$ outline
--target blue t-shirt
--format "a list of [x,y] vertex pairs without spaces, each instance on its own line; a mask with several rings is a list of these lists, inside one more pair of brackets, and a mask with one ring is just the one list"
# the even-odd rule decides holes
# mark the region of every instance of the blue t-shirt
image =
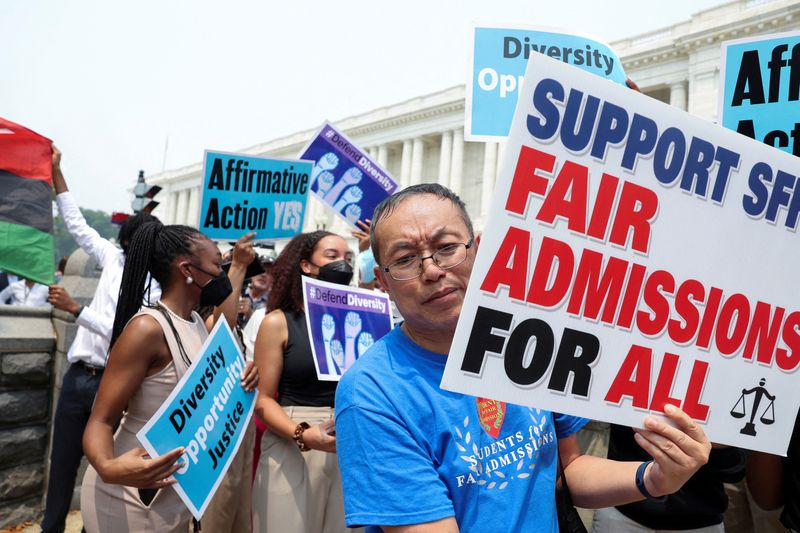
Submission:
[[[446,356],[423,349],[412,341],[399,327],[377,342],[342,378],[337,389],[336,404],[337,451],[344,488],[346,523],[349,527],[417,524],[454,516],[462,531],[498,532],[519,531],[556,532],[555,491],[557,440],[574,434],[586,423],[585,419],[450,392],[439,388],[446,360]],[[366,531],[381,531],[376,527]]]

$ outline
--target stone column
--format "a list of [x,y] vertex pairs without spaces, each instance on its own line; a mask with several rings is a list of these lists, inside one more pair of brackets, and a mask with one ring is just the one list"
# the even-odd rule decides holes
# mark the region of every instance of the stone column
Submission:
[[166,224],[175,224],[178,217],[178,198],[180,198],[180,191],[170,191],[169,196],[169,213],[167,216],[167,220],[163,222]]
[[172,222],[174,224],[185,224],[188,206],[188,189],[177,191],[176,214]]
[[378,147],[377,156],[377,163],[385,170],[387,166],[388,160],[388,148],[384,143]]
[[316,208],[315,195],[309,191],[306,206],[304,218],[303,229],[304,232],[308,232],[316,230],[314,221],[316,214]]
[[425,145],[423,139],[420,137],[416,137],[413,141],[411,168],[411,174],[410,181],[412,185],[421,183],[422,179],[423,163]]
[[494,188],[497,164],[497,158],[498,144],[494,142],[485,143],[484,161],[482,179],[480,216],[485,225],[485,218],[488,214],[491,203],[491,199]]
[[449,186],[451,161],[452,153],[453,135],[453,131],[446,131],[442,133],[441,139],[440,158],[438,182],[446,187]]
[[187,225],[195,227],[198,227],[199,211],[199,202],[200,192],[199,187],[192,187],[190,191],[187,216]]
[[682,80],[670,85],[670,104],[680,109],[685,111],[688,109],[686,80]]
[[407,187],[410,183],[412,152],[412,142],[409,138],[403,141],[401,161],[401,188]]
[[495,184],[500,176],[500,172],[505,156],[507,143],[504,141],[498,143],[497,158],[497,163],[495,175]]
[[464,134],[462,127],[453,131],[452,152],[450,171],[449,187],[455,194],[461,194],[461,187],[463,168],[464,142],[463,134]]

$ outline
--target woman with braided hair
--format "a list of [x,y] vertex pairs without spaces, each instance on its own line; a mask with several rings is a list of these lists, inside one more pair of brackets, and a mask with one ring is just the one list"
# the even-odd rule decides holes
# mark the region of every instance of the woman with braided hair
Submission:
[[[237,302],[246,267],[255,256],[249,234],[237,242],[228,278],[220,266],[221,256],[215,244],[195,229],[185,226],[147,223],[138,230],[130,243],[123,273],[107,365],[83,439],[83,447],[91,465],[84,477],[81,493],[81,510],[85,529],[89,532],[154,531],[187,533],[191,515],[175,491],[168,487],[176,482],[171,476],[183,465],[178,461],[185,450],[177,448],[157,458],[150,458],[138,442],[136,434],[166,399],[199,352],[209,331],[193,308],[199,305],[213,305],[215,320],[222,314],[231,326],[235,323]],[[162,297],[155,307],[140,309],[148,272],[162,287]],[[247,366],[243,376],[243,386],[251,391],[257,383],[257,369]]]
[[303,301],[302,276],[348,285],[352,277],[352,253],[342,237],[324,230],[297,235],[288,243],[275,262],[272,273],[274,281],[267,305],[267,314],[260,323],[253,354],[261,376],[255,410],[256,414],[268,427],[262,438],[260,456],[253,488],[253,531],[261,533],[333,533],[345,531],[341,480],[337,463],[333,410],[336,382],[318,380],[310,344]]

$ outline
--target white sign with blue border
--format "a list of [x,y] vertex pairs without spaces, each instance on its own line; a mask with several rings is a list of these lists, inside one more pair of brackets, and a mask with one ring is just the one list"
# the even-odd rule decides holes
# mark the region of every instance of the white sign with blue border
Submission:
[[241,376],[246,363],[225,319],[220,319],[205,342],[198,356],[167,399],[137,435],[143,446],[153,458],[179,447],[186,448],[182,459],[184,467],[173,475],[177,482],[173,487],[197,520],[201,518],[224,476],[241,443],[254,409],[255,391],[246,392],[241,384]]

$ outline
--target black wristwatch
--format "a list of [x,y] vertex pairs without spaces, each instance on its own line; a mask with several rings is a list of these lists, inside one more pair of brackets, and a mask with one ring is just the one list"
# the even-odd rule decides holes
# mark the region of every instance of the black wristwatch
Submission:
[[73,314],[73,316],[77,319],[81,313],[84,309],[85,306],[81,305]]

